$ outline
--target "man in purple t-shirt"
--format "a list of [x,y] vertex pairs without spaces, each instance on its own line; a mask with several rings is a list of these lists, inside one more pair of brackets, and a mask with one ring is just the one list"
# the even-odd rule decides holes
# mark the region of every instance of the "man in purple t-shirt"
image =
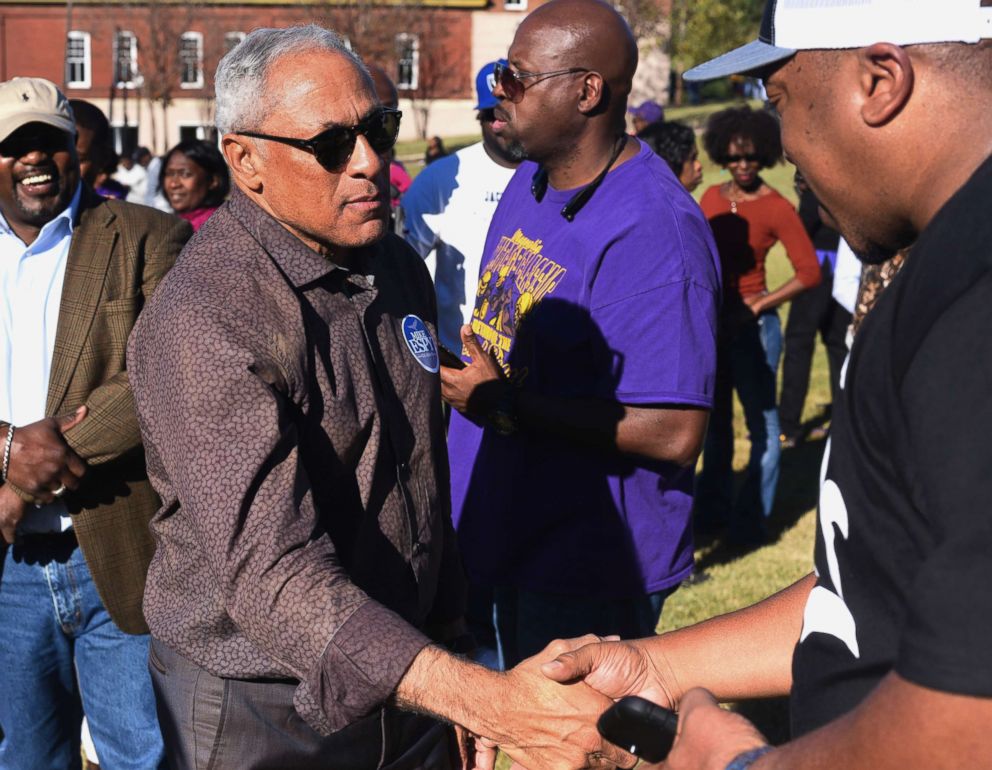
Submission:
[[663,600],[693,569],[690,520],[693,474],[712,399],[715,363],[715,325],[720,279],[715,246],[703,215],[664,162],[624,130],[624,112],[638,53],[627,24],[611,7],[596,0],[554,0],[533,12],[520,26],[509,51],[509,66],[497,70],[495,128],[524,161],[505,191],[488,233],[471,326],[462,327],[462,342],[470,364],[464,369],[442,368],[442,394],[456,409],[449,432],[453,512],[466,569],[474,586],[494,589],[497,628],[506,666],[539,651],[550,639],[589,632],[630,636],[654,633]]

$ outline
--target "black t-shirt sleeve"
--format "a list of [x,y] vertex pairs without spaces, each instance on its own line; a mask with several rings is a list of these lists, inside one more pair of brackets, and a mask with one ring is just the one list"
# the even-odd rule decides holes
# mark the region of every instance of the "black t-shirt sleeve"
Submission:
[[933,689],[980,696],[992,696],[992,277],[987,273],[939,318],[906,370],[899,392],[908,432],[907,482],[919,501],[922,516],[928,519],[934,542],[918,544],[929,553],[909,590],[909,605],[895,670],[908,680]]

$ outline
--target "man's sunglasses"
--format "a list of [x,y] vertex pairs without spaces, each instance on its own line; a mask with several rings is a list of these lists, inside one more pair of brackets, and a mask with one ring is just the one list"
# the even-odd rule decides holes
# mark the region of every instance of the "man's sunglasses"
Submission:
[[760,162],[760,156],[756,154],[733,154],[726,157],[726,165],[731,165],[744,161],[748,163],[753,163]]
[[522,80],[536,78],[548,78],[561,75],[590,72],[590,68],[576,67],[544,72],[537,72],[513,71],[507,63],[497,62],[494,67],[494,79],[499,85],[508,100],[513,103],[518,103],[523,98],[526,88]]
[[365,136],[372,149],[378,154],[383,154],[393,147],[397,139],[402,114],[399,110],[388,108],[381,108],[376,110],[355,126],[333,126],[309,139],[302,139],[271,135],[247,131],[233,132],[239,135],[283,143],[311,153],[324,168],[334,173],[342,171],[350,159],[359,135]]

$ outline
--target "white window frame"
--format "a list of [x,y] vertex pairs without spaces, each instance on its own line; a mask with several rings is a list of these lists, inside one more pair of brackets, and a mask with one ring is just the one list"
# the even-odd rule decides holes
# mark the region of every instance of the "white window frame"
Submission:
[[528,6],[528,0],[504,0],[504,9],[512,11],[526,11]]
[[[419,79],[419,38],[416,34],[400,33],[395,36],[395,42],[397,54],[397,75],[396,88],[400,91],[412,91],[418,89]],[[410,75],[408,79],[403,78],[400,69],[402,61],[410,61]],[[403,56],[409,45],[410,55],[409,59]]]
[[[113,40],[113,71],[116,88],[135,89],[138,82],[137,51],[137,37],[131,30],[117,30]],[[129,40],[130,53],[129,57],[130,61],[129,66],[131,79],[126,81],[118,79],[120,72],[120,42],[125,39]]]
[[[245,31],[227,31],[224,36],[224,50],[225,54],[230,51],[244,40],[246,36]],[[238,42],[232,43],[231,41],[235,40]]]
[[[91,38],[90,33],[79,30],[70,30],[67,34],[65,64],[66,88],[87,89],[91,87],[92,59],[91,54]],[[70,57],[70,41],[82,41],[83,50],[81,58]],[[75,80],[70,78],[71,64],[77,64],[82,67],[84,78]]]
[[[181,34],[179,40],[179,54],[178,61],[180,69],[180,88],[190,90],[203,88],[204,84],[203,49],[203,33],[195,31],[188,31]],[[183,55],[185,51],[184,43],[188,41],[195,42],[196,64],[196,80],[188,82],[183,80],[186,64]]]

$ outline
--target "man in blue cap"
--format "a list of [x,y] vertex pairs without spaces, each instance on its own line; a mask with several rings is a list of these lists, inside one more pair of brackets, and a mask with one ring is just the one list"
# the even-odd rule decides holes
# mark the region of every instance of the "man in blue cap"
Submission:
[[[989,522],[992,349],[992,224],[987,209],[992,193],[992,5],[988,0],[768,0],[759,39],[686,73],[687,81],[755,73],[764,80],[770,104],[780,116],[783,147],[820,201],[820,210],[864,262],[876,264],[911,245],[904,266],[865,319],[845,363],[823,466],[813,572],[755,606],[661,636],[629,642],[586,645],[544,666],[545,673],[560,682],[581,679],[611,698],[637,694],[679,709],[678,737],[664,765],[667,770],[871,769],[987,767],[991,763],[992,666],[988,649],[992,628],[992,527]],[[716,701],[789,694],[793,740],[773,749],[745,717],[719,709]]]
[[482,140],[433,163],[420,173],[402,199],[405,238],[427,262],[436,286],[438,305],[438,330],[441,343],[457,354],[461,349],[459,330],[464,323],[469,323],[475,300],[480,262],[490,222],[503,191],[520,162],[507,153],[504,140],[492,130],[500,124],[493,113],[498,101],[492,94],[495,62],[490,62],[481,68],[476,77],[477,103],[475,107],[482,132]]

